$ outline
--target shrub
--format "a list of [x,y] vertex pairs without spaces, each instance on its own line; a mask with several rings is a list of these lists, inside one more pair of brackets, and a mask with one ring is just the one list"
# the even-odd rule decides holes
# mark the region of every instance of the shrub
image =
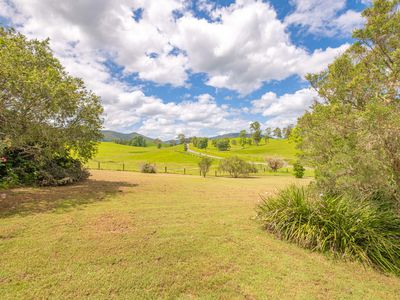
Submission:
[[273,172],[278,172],[276,171],[284,166],[285,166],[285,161],[279,158],[275,158],[271,157],[272,158],[266,158],[266,162]]
[[141,172],[144,173],[156,173],[156,169],[155,165],[148,163],[144,163],[141,167]]
[[199,138],[197,141],[197,145],[196,147],[200,149],[206,149],[208,146],[208,138]]
[[219,170],[230,174],[230,176],[236,178],[240,176],[245,176],[243,177],[249,176],[250,173],[257,173],[257,169],[254,165],[247,162],[241,159],[236,156],[232,157],[230,157],[225,159],[220,162],[219,166]]
[[294,174],[296,178],[303,178],[305,173],[305,168],[298,162],[296,162],[293,166]]
[[58,186],[73,183],[87,178],[89,174],[80,161],[69,156],[54,156],[52,159],[40,157],[25,153],[23,149],[6,149],[4,155],[1,160],[0,167],[0,187],[7,188],[20,185]]
[[280,191],[278,195],[264,199],[258,207],[258,217],[265,228],[283,239],[291,241],[314,251],[329,252],[337,256],[354,259],[390,272],[400,275],[400,219],[386,201],[368,201],[361,199],[351,199],[344,196],[322,196],[307,188],[292,186],[284,190]]
[[200,174],[204,177],[206,177],[206,175],[208,172],[210,168],[212,163],[212,159],[208,157],[203,157],[198,164],[200,169]]
[[219,140],[218,140],[216,144],[216,148],[220,151],[225,151],[229,150],[231,146],[230,145],[230,140],[228,139],[221,139]]

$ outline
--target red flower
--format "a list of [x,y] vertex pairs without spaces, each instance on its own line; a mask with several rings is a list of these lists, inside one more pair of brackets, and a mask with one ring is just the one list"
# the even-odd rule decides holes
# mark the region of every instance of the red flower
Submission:
[[7,161],[7,158],[5,157],[0,157],[0,161],[4,163],[8,162]]

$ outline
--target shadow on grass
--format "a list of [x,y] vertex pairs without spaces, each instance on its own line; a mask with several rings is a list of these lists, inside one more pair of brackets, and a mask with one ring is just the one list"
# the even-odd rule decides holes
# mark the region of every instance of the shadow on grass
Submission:
[[132,184],[124,182],[117,182],[93,180],[89,179],[77,184],[73,185],[57,187],[22,188],[0,191],[0,194],[5,194],[5,198],[0,197],[0,218],[10,217],[16,215],[27,215],[52,211],[57,212],[64,212],[82,205],[105,201],[112,195],[129,192],[131,187],[137,186],[137,184]]

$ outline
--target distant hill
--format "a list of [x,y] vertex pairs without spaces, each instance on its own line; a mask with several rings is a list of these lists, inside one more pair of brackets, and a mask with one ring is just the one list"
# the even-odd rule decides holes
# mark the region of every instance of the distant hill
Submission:
[[133,139],[133,138],[137,136],[141,136],[145,138],[147,142],[151,142],[154,140],[150,138],[135,132],[129,133],[122,133],[114,131],[108,130],[102,130],[103,137],[102,141],[108,142],[116,140],[124,140],[129,141]]
[[[208,138],[210,139],[214,139],[231,138],[238,138],[240,135],[240,133],[229,133],[221,135],[220,135]],[[247,137],[250,137],[250,134],[247,134]]]

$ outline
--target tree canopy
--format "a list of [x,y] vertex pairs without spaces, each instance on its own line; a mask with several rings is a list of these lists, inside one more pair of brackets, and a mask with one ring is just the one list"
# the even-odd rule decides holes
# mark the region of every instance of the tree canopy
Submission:
[[380,0],[374,1],[374,5],[363,12],[366,22],[364,28],[355,31],[353,35],[356,41],[344,54],[339,57],[323,72],[306,76],[311,84],[318,92],[323,101],[313,105],[312,110],[299,119],[296,133],[300,138],[300,147],[305,161],[315,167],[318,185],[326,191],[332,193],[355,193],[367,196],[385,194],[400,201],[400,49],[400,14],[399,9],[400,1],[396,0],[389,1]]

